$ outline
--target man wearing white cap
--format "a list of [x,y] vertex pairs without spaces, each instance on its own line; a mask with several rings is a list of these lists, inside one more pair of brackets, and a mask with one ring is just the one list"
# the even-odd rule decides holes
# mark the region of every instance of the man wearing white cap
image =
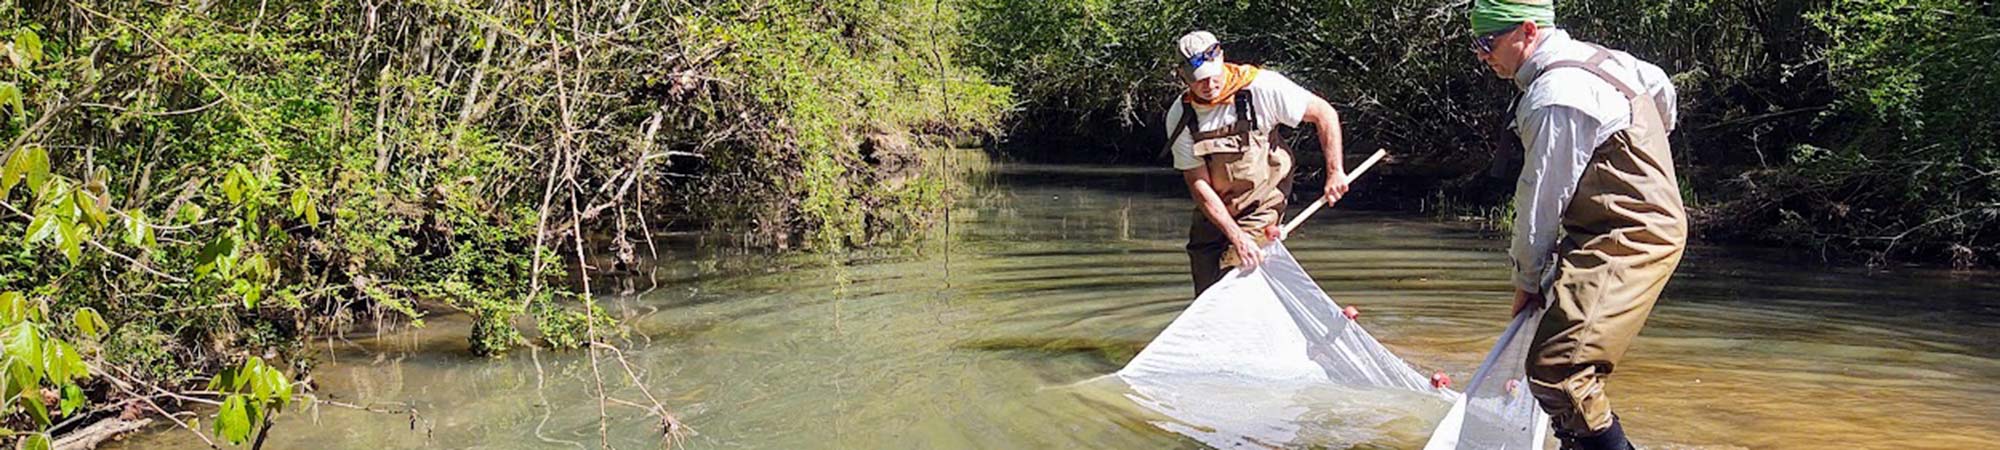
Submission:
[[1329,174],[1324,193],[1329,206],[1347,192],[1347,179],[1342,162],[1342,141],[1338,114],[1328,102],[1276,72],[1250,66],[1225,63],[1218,39],[1208,31],[1194,31],[1179,38],[1180,57],[1176,72],[1188,90],[1166,113],[1168,140],[1176,169],[1181,171],[1198,208],[1190,229],[1187,250],[1197,295],[1219,279],[1227,268],[1261,263],[1261,247],[1272,239],[1282,239],[1278,226],[1290,187],[1293,159],[1276,130],[1279,124],[1294,128],[1303,122],[1315,124]]

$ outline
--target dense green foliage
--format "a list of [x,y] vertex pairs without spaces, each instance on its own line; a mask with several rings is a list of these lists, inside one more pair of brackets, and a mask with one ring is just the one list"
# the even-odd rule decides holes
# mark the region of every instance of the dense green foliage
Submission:
[[[9,363],[33,371],[8,384],[7,423],[36,426],[22,438],[47,441],[48,413],[111,415],[142,386],[204,391],[219,409],[212,432],[230,444],[256,438],[295,390],[290,375],[311,367],[303,341],[324,334],[365,331],[453,310],[474,318],[470,350],[492,355],[531,341],[559,348],[584,346],[616,328],[593,304],[592,277],[635,268],[657,230],[711,227],[744,232],[750,243],[828,249],[865,244],[926,222],[944,199],[943,176],[922,135],[991,129],[1008,103],[1008,91],[957,65],[956,4],[932,2],[678,1],[556,3],[448,0],[374,3],[321,0],[169,2],[79,1],[0,2],[0,108],[5,188],[0,190],[0,287],[36,313],[5,321]],[[79,358],[98,368],[92,379],[68,362]],[[42,388],[60,393],[60,406],[42,403]]]
[[[2000,14],[1993,2],[1901,0],[1763,0],[1750,2],[1614,0],[1559,3],[1559,23],[1578,37],[1629,51],[1668,70],[1681,92],[1682,122],[1675,139],[1679,163],[1706,238],[1756,240],[1872,257],[1948,261],[1963,265],[2000,263],[1999,145],[1995,139],[2000,94],[1992,68],[2000,66]],[[1026,109],[1012,136],[1027,157],[1102,155],[1127,163],[1160,163],[1159,117],[1178,88],[1170,74],[1176,36],[1201,28],[1221,35],[1232,61],[1267,64],[1334,102],[1346,122],[1350,149],[1390,148],[1401,160],[1387,173],[1395,183],[1370,187],[1370,196],[1401,205],[1501,205],[1511,189],[1520,144],[1503,126],[1514,88],[1493,76],[1470,52],[1465,1],[1270,2],[1070,1],[974,0],[964,30],[978,38],[967,58],[1014,87]],[[1093,152],[1072,151],[1078,143],[1111,149]],[[1066,149],[1038,156],[1036,147]]]

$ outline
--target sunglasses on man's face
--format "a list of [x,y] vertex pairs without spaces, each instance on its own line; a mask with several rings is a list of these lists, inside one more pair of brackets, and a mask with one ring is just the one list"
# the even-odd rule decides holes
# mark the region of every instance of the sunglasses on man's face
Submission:
[[1493,43],[1501,36],[1510,33],[1522,26],[1518,23],[1496,31],[1484,34],[1477,37],[1473,43],[1473,50],[1477,53],[1483,55],[1493,52]]

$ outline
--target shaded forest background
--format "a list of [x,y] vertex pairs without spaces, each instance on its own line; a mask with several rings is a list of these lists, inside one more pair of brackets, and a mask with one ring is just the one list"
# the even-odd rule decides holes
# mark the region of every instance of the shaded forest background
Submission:
[[[2000,74],[2000,15],[1991,1],[1614,1],[1558,2],[1558,24],[1579,38],[1626,50],[1667,70],[1680,90],[1682,121],[1674,141],[1685,189],[1690,189],[1702,239],[1757,242],[1806,249],[1833,261],[1942,263],[1966,267],[2000,262],[1995,216],[2000,216],[2000,140]],[[1023,108],[1005,134],[1015,155],[1041,159],[1162,165],[1160,115],[1180,88],[1169,74],[1177,35],[1196,28],[1217,32],[1232,59],[1272,67],[1327,98],[1343,113],[1351,154],[1386,147],[1401,158],[1389,171],[1394,187],[1369,187],[1378,205],[1502,218],[1519,163],[1520,144],[1504,127],[1516,89],[1493,75],[1471,55],[1465,1],[1334,2],[1012,1],[975,1],[966,34],[979,38],[970,59],[1013,88]]]

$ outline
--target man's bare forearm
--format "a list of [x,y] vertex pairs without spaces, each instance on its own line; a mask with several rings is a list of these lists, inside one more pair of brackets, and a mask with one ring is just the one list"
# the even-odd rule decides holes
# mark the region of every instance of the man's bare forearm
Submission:
[[1312,113],[1310,119],[1315,123],[1318,133],[1318,138],[1326,160],[1326,166],[1330,172],[1335,171],[1345,175],[1344,160],[1344,144],[1341,124],[1337,111],[1322,99],[1312,107]]
[[1188,184],[1191,196],[1205,217],[1227,236],[1234,236],[1229,230],[1235,230],[1235,222],[1231,213],[1203,174],[1196,172],[1203,169],[1183,171],[1184,179]]

